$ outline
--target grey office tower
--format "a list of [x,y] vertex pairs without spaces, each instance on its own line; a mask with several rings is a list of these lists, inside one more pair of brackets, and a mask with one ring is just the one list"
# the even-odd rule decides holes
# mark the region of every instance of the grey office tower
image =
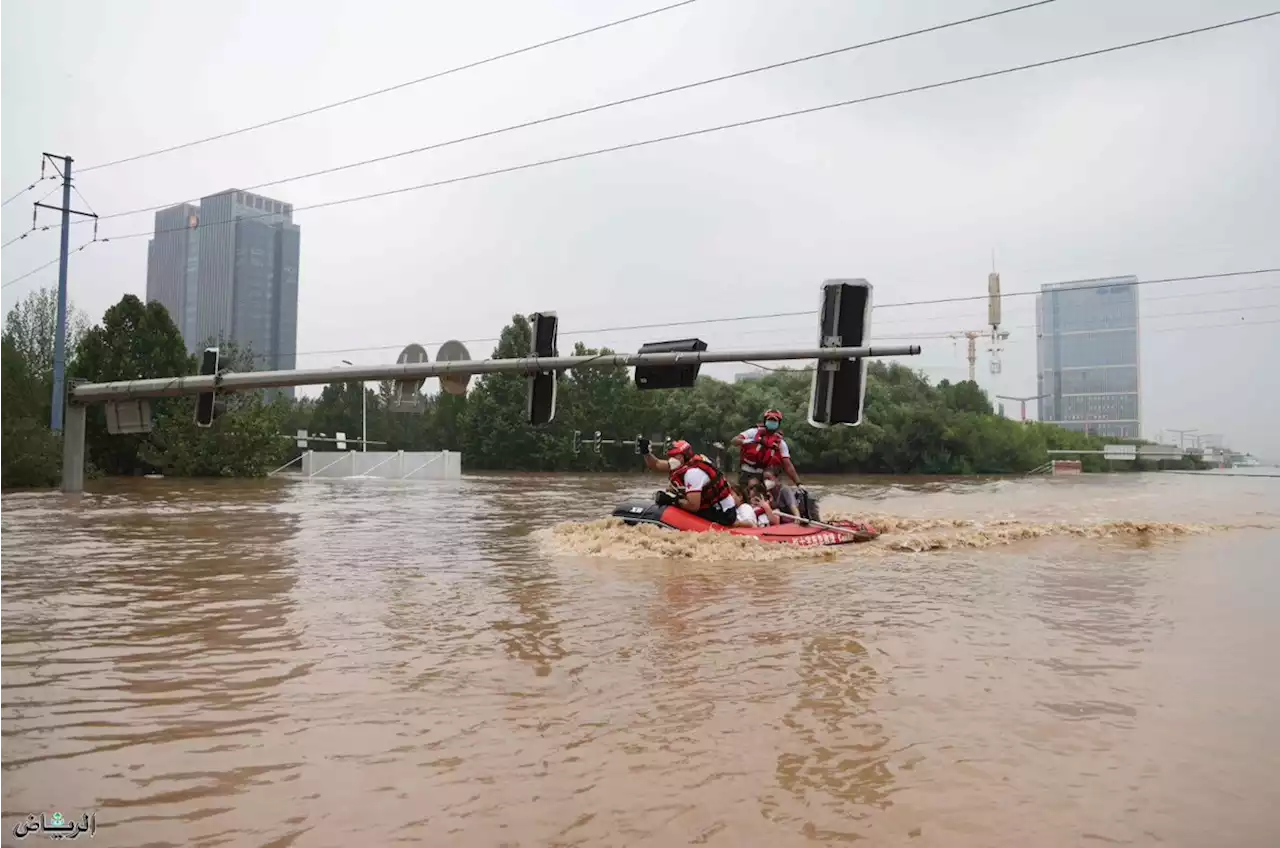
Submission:
[[1139,304],[1137,278],[1129,276],[1044,285],[1037,298],[1038,394],[1047,395],[1041,402],[1041,420],[1069,429],[1105,437],[1136,439],[1141,437]]
[[155,235],[148,245],[148,256],[146,297],[148,301],[156,301],[165,306],[191,352],[194,341],[199,244],[198,226],[199,208],[190,204],[181,204],[155,213]]
[[[148,299],[158,300],[168,308],[182,332],[189,350],[194,352],[209,341],[228,340],[255,353],[255,371],[296,368],[297,307],[301,229],[292,222],[292,205],[244,191],[229,190],[202,198],[199,209],[187,204],[156,213],[157,233],[149,248]],[[291,398],[295,392],[291,388],[279,390]],[[183,260],[179,277],[179,254]]]

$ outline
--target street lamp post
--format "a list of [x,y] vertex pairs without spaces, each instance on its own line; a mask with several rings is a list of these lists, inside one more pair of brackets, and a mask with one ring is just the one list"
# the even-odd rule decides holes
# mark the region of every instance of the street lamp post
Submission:
[[[367,400],[365,390],[365,386],[363,382],[360,383],[362,403],[362,435],[361,439],[362,445],[362,452],[367,451]],[[353,365],[352,361],[342,360],[342,363],[349,366]]]

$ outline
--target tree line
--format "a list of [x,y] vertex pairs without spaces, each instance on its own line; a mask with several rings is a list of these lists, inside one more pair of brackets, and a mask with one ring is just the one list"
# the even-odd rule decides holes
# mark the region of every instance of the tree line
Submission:
[[[143,435],[108,435],[102,405],[91,406],[87,422],[86,452],[89,476],[158,473],[173,476],[262,476],[299,455],[291,434],[297,431],[360,438],[363,396],[369,437],[375,450],[460,451],[469,469],[553,471],[638,471],[642,467],[631,446],[604,446],[598,455],[591,447],[592,433],[600,430],[604,439],[684,438],[706,454],[758,420],[765,409],[776,408],[784,413],[784,430],[797,470],[806,473],[928,474],[992,474],[1026,472],[1044,463],[1049,449],[1100,450],[1107,440],[1036,422],[1021,423],[996,414],[987,395],[973,382],[931,384],[922,374],[900,364],[870,363],[864,417],[860,427],[813,428],[805,421],[812,374],[798,369],[776,369],[758,380],[730,383],[702,376],[690,390],[639,391],[625,368],[565,372],[559,376],[556,419],[536,429],[526,423],[527,378],[516,374],[474,377],[465,396],[442,393],[427,396],[421,414],[392,410],[392,383],[336,383],[325,386],[318,397],[294,400],[261,392],[224,395],[225,408],[211,429],[194,426],[194,398],[152,399],[153,432]],[[60,438],[49,430],[55,298],[48,290],[33,293],[7,315],[3,339],[3,486],[55,486],[60,474]],[[197,364],[164,306],[126,294],[94,327],[73,307],[68,322],[68,380],[99,382],[197,373]],[[529,355],[533,330],[527,316],[516,315],[502,331],[493,358]],[[255,370],[256,355],[222,342],[221,366],[237,371]],[[578,343],[574,355],[611,354],[609,348],[588,348]],[[1103,458],[1081,457],[1086,470],[1102,470]],[[584,443],[575,454],[573,432],[582,431]],[[728,469],[737,459],[732,453],[721,458]],[[1127,470],[1144,465],[1120,463]]]

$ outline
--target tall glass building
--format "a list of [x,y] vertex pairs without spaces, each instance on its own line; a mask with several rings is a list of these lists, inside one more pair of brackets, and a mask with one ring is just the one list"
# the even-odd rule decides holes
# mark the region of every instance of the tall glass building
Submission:
[[196,291],[198,276],[199,236],[198,232],[199,208],[191,204],[181,204],[155,212],[155,235],[148,245],[146,300],[159,302],[165,306],[171,318],[187,342],[189,353],[195,342],[191,340],[195,331]]
[[1040,402],[1040,420],[1072,430],[1118,438],[1141,438],[1139,307],[1137,277],[1128,276],[1076,281],[1044,285],[1037,297],[1037,394],[1044,395]]
[[[147,298],[164,303],[183,335],[189,350],[194,352],[208,340],[225,339],[256,353],[255,370],[293,369],[296,365],[297,307],[301,229],[292,222],[292,204],[243,191],[229,190],[202,198],[198,209],[187,203],[156,213],[156,234],[148,249]],[[293,388],[280,391],[292,397]]]

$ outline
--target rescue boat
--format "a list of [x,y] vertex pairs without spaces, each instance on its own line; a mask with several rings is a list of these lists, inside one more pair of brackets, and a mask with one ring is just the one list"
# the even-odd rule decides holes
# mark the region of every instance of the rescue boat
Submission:
[[802,546],[825,546],[870,541],[878,536],[879,532],[869,524],[842,520],[820,524],[785,521],[777,525],[753,528],[745,527],[728,527],[714,523],[675,506],[657,504],[650,500],[627,500],[616,506],[611,516],[623,520],[627,525],[650,524],[681,532],[720,532],[732,535],[753,538],[763,542],[780,543]]

